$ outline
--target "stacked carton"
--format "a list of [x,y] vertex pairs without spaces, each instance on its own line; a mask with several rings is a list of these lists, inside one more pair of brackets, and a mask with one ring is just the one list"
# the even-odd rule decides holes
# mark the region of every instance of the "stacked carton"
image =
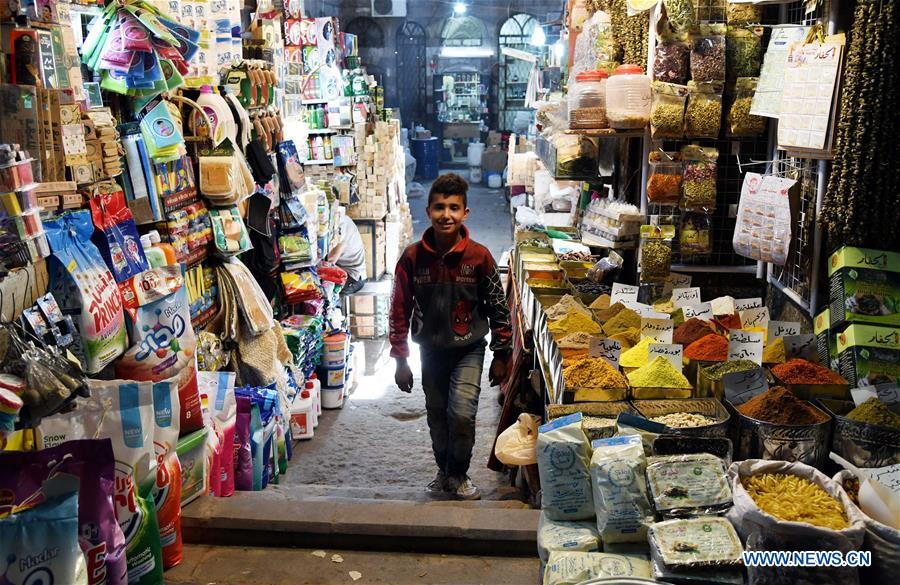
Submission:
[[389,203],[399,202],[400,193],[405,199],[405,161],[403,151],[400,145],[400,124],[398,120],[392,120],[388,122],[377,121],[373,133],[367,135],[365,125],[357,124],[356,140],[358,157],[357,170],[357,187],[360,200],[358,204],[350,208],[350,216],[354,218],[382,218],[389,212]]

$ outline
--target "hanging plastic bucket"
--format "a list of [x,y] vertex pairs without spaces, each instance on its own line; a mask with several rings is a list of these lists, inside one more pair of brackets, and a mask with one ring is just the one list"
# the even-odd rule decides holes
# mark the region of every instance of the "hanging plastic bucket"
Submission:
[[322,353],[322,365],[327,368],[344,367],[349,352],[350,342],[350,336],[348,333],[340,332],[324,338],[324,343]]
[[344,397],[344,386],[342,385],[334,388],[322,387],[322,407],[325,409],[337,409],[343,407]]

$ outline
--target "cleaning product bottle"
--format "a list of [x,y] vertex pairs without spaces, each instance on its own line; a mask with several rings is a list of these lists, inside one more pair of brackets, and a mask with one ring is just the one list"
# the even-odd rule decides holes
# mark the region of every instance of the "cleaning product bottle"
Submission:
[[295,397],[291,409],[291,431],[293,439],[313,439],[314,431],[313,412],[315,408],[310,392],[304,388],[299,395]]
[[161,242],[161,236],[157,230],[151,230],[148,234],[150,240],[153,247],[162,250],[165,255],[167,265],[174,265],[178,263],[176,254],[174,248],[168,243]]
[[142,235],[140,239],[146,257],[152,268],[158,268],[166,265],[167,261],[165,253],[162,249],[153,246],[151,241],[150,234]]
[[313,411],[314,417],[313,419],[314,423],[314,427],[318,427],[318,419],[322,412],[321,399],[321,390],[319,382],[316,378],[310,378],[305,384],[305,389],[310,392],[313,399],[314,407]]
[[[214,92],[210,86],[204,84],[200,90],[200,94],[196,101],[209,118],[211,124],[210,135],[213,139],[214,146],[218,146],[227,136],[232,142],[236,143],[237,128],[232,114],[225,99],[220,95]],[[192,119],[194,128],[198,127],[200,118],[199,113],[195,113]]]

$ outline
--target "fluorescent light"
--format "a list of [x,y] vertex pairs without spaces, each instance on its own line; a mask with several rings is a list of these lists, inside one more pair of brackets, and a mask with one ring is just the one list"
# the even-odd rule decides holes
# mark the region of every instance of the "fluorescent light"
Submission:
[[462,2],[456,2],[454,5],[453,9],[454,13],[458,15],[462,15],[466,13],[467,9],[467,6]]
[[488,47],[442,47],[441,52],[441,57],[458,57],[462,58],[469,57],[490,57],[494,55],[493,49]]
[[541,25],[537,25],[534,30],[531,37],[531,44],[537,46],[544,46],[546,42],[546,35]]
[[555,57],[556,57],[557,61],[561,61],[565,53],[565,49],[566,49],[565,45],[561,39],[553,45],[553,49]]

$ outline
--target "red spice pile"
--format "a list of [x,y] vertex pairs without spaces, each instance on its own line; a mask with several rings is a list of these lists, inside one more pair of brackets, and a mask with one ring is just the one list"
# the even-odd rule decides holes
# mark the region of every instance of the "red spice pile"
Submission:
[[691,344],[684,350],[684,356],[690,359],[701,361],[726,361],[728,356],[728,339],[714,333],[709,333]]
[[796,358],[773,367],[772,372],[782,381],[789,384],[847,384],[847,382],[843,377],[829,369],[818,364],[815,364],[803,359]]
[[695,317],[693,317],[685,321],[674,330],[673,335],[673,343],[688,346],[712,332],[712,330],[709,322]]
[[723,328],[728,330],[735,329],[740,329],[742,325],[738,312],[733,314],[725,315],[715,317],[716,322]]
[[773,424],[790,425],[807,425],[824,423],[829,417],[805,401],[800,399],[786,388],[780,386],[771,388],[765,392],[736,407],[738,411],[748,417]]

